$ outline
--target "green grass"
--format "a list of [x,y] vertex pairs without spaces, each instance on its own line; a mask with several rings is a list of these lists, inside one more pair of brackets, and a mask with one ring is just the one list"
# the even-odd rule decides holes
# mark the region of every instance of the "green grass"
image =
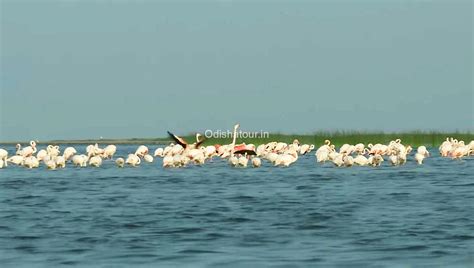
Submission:
[[[333,132],[317,132],[310,134],[292,134],[270,133],[268,138],[252,138],[244,139],[238,138],[237,143],[244,142],[248,144],[252,143],[256,145],[273,141],[291,143],[294,139],[298,139],[301,143],[314,144],[318,146],[322,145],[326,139],[331,140],[331,143],[339,146],[345,143],[352,144],[363,143],[367,145],[369,142],[373,144],[378,143],[387,144],[392,140],[400,138],[403,144],[414,146],[426,145],[427,146],[438,146],[448,137],[453,137],[459,140],[463,140],[467,143],[474,139],[474,133],[466,132],[434,132],[418,131],[394,133],[374,132],[339,131]],[[39,144],[62,144],[66,143],[75,144],[91,144],[95,143],[104,144],[167,144],[171,142],[171,138],[166,137],[160,138],[141,138],[119,139],[87,140],[57,140],[42,142]],[[224,144],[229,144],[232,138],[208,138],[203,145]],[[190,142],[195,142],[195,135],[185,135],[184,139]],[[17,142],[2,143],[5,144],[16,144]]]

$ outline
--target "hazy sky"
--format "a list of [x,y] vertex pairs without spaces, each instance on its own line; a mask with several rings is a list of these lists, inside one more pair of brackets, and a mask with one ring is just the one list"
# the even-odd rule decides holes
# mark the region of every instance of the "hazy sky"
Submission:
[[307,133],[312,131],[342,129],[398,131],[407,130],[474,130],[473,61],[473,1],[308,1],[296,3],[288,0],[277,3],[250,1],[181,2],[177,3],[154,1],[26,1],[0,0],[1,16],[1,52],[0,141],[33,139],[147,137],[166,136],[166,129],[182,134],[205,129],[230,129],[235,122],[240,122],[243,130],[257,130]]

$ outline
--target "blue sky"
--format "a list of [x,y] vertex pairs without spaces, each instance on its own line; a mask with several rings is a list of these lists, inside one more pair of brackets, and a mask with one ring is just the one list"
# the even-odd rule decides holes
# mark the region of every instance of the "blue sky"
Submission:
[[38,139],[116,138],[165,136],[168,129],[180,134],[207,129],[230,129],[235,122],[240,122],[243,130],[298,133],[339,129],[399,131],[412,130],[474,130],[472,1],[282,1],[278,3],[250,1],[163,2],[157,1],[126,2],[112,1],[23,1],[1,0],[1,50],[0,141]]

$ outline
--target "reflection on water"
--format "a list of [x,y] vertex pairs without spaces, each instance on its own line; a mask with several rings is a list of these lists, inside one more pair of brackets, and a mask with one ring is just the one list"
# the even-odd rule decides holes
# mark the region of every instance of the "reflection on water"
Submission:
[[[182,169],[162,169],[160,160],[134,168],[117,169],[112,161],[106,161],[100,169],[68,167],[64,170],[48,171],[43,168],[31,170],[10,166],[0,172],[0,266],[53,266],[69,264],[94,266],[109,264],[114,267],[119,266],[158,264],[162,266],[230,266],[295,265],[299,266],[322,265],[360,266],[427,265],[445,266],[449,265],[474,266],[474,158],[455,161],[438,157],[426,158],[423,167],[410,162],[401,167],[390,167],[386,161],[380,168],[359,167],[347,168],[335,168],[331,164],[317,165],[313,155],[303,157],[289,168],[273,168],[265,162],[262,168],[233,169],[220,159],[201,167],[193,166]],[[119,156],[133,151],[136,146],[119,146]]]

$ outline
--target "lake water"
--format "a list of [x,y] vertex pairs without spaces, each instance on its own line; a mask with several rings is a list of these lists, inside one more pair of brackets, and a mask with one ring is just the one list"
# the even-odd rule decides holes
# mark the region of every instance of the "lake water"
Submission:
[[[12,166],[0,170],[0,267],[52,267],[64,265],[122,267],[134,266],[185,267],[248,267],[281,266],[285,267],[338,266],[364,267],[371,266],[474,266],[474,157],[457,161],[440,157],[432,150],[433,157],[425,159],[425,165],[417,166],[412,160],[402,167],[392,167],[386,162],[379,168],[364,167],[336,168],[331,164],[316,165],[314,155],[303,156],[290,168],[275,168],[265,162],[262,168],[233,169],[223,161],[217,159],[201,167],[195,166],[179,169],[162,169],[160,159],[151,164],[144,163],[136,168],[116,168],[113,161],[106,161],[101,168],[76,168],[69,166],[64,170],[48,171],[43,167],[31,170]],[[120,145],[117,155],[124,156],[138,147]]]

